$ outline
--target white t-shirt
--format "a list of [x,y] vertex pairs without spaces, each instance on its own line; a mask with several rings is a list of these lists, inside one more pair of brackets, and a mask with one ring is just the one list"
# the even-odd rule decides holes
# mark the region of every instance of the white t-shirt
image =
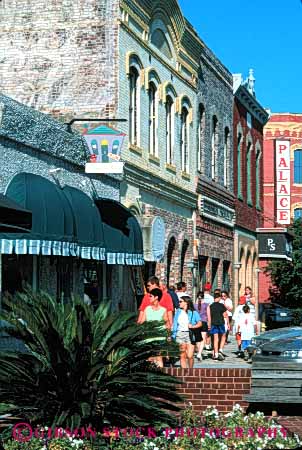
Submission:
[[188,324],[189,326],[189,319],[188,314],[184,311],[182,310],[178,317],[178,326],[177,331],[188,331],[189,329]]
[[[226,298],[228,299],[222,300],[224,299],[220,300],[220,303],[224,304],[226,308],[229,308],[233,309],[233,303],[231,299],[230,298]],[[232,316],[232,311],[230,311],[227,309],[227,313],[229,317]]]
[[251,313],[243,313],[240,318],[238,325],[240,327],[239,332],[241,332],[241,339],[244,340],[251,340],[253,336],[254,338],[255,332],[255,326],[256,322],[255,319]]
[[204,297],[205,302],[209,304],[209,305],[213,303],[214,301],[214,297],[210,294],[206,293],[205,292]]
[[243,310],[243,306],[245,305],[238,305],[236,308],[234,313],[232,319],[235,323],[235,325],[237,325],[241,317],[244,313]]

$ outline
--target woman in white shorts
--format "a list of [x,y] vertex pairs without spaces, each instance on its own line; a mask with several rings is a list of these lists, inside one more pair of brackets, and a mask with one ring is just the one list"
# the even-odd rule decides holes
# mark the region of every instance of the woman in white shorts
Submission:
[[172,330],[172,336],[180,346],[180,363],[182,368],[193,368],[194,360],[194,352],[195,342],[191,342],[190,335],[189,329],[190,330],[201,327],[201,321],[198,313],[195,311],[193,303],[190,297],[186,296],[182,296],[179,300],[179,308],[176,312],[174,318]]

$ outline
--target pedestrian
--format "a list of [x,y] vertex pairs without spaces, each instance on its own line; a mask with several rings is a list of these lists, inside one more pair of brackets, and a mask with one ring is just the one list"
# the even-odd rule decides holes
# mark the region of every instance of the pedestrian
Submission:
[[[137,323],[141,323],[141,322],[145,308],[150,305],[150,294],[149,294],[151,290],[156,288],[160,288],[159,283],[159,279],[155,276],[153,276],[148,279],[146,287],[147,288],[147,292],[144,296],[141,304],[139,308],[139,313]],[[173,319],[173,314],[174,308],[172,299],[169,293],[164,291],[161,289],[162,293],[162,297],[160,301],[160,305],[165,308],[166,308],[168,317],[168,326],[172,329]]]
[[[230,324],[232,323],[232,319],[233,303],[229,296],[229,295],[228,291],[224,290],[222,290],[221,293],[221,304],[222,302],[225,306],[227,310],[228,317],[229,323]],[[228,338],[230,330],[227,327],[226,332],[226,342],[224,343],[228,344],[229,343]]]
[[[163,293],[160,288],[155,288],[150,291],[150,305],[144,309],[140,323],[156,321],[162,322],[163,329],[168,324],[168,317],[166,308],[162,307],[160,304],[160,300],[162,299]],[[163,357],[161,355],[148,359],[159,367],[163,368]]]
[[255,319],[256,315],[256,308],[255,310],[256,301],[255,297],[253,294],[252,289],[248,286],[246,286],[244,290],[244,295],[240,297],[240,299],[243,303],[243,299],[245,299],[245,303],[250,307],[250,312],[254,317]]
[[214,302],[214,298],[211,294],[211,289],[212,287],[210,283],[205,283],[204,288],[204,296],[206,303],[211,304]]
[[244,360],[249,361],[249,354],[247,349],[251,343],[251,340],[257,332],[257,325],[254,317],[250,311],[250,307],[246,304],[242,307],[244,315],[242,314],[238,323],[237,328],[237,332],[241,334],[241,348],[244,353]]
[[172,338],[176,340],[180,347],[180,363],[182,368],[187,368],[187,363],[189,368],[193,368],[194,362],[194,358],[195,336],[192,330],[196,329],[201,327],[201,323],[200,319],[199,314],[195,311],[193,303],[189,296],[184,296],[179,299],[179,309],[176,311],[173,323],[172,334]]
[[200,291],[197,295],[196,301],[194,305],[194,307],[198,314],[199,314],[202,325],[201,328],[201,341],[197,344],[198,352],[197,354],[197,358],[200,362],[203,358],[203,351],[206,341],[208,337],[208,324],[207,311],[208,303],[206,303],[204,296],[204,292]]
[[168,292],[170,295],[171,296],[174,308],[175,311],[178,307],[179,309],[179,298],[176,292],[175,291],[175,287],[173,286],[169,286],[168,291]]
[[241,356],[241,333],[237,331],[238,329],[238,325],[243,314],[244,314],[243,310],[243,306],[245,305],[246,300],[244,296],[239,298],[239,303],[235,309],[234,313],[232,317],[233,327],[233,331],[235,334],[237,345],[237,356]]
[[178,297],[182,297],[185,293],[186,296],[188,296],[187,290],[187,286],[185,282],[181,281],[176,284],[176,295],[177,293]]
[[223,352],[223,348],[224,346],[226,333],[225,328],[225,319],[227,319],[227,324],[229,328],[229,325],[227,311],[226,307],[220,302],[221,298],[221,293],[220,289],[215,289],[214,294],[214,302],[208,306],[207,310],[208,322],[208,329],[210,333],[213,338],[213,360],[224,360],[226,355]]

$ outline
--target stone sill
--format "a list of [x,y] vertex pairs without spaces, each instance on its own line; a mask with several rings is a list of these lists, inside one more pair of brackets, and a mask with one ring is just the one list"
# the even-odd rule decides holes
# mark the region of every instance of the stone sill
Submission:
[[165,166],[166,170],[167,170],[174,173],[175,175],[176,173],[176,167],[175,165],[166,163]]
[[149,154],[148,158],[150,162],[154,163],[155,164],[160,165],[160,159],[157,157],[151,154]]
[[142,156],[143,152],[142,148],[139,147],[132,144],[129,144],[129,147],[128,147],[130,151],[140,156]]
[[189,181],[190,181],[190,174],[186,173],[188,172],[183,172],[182,170],[181,175],[181,177],[186,180]]

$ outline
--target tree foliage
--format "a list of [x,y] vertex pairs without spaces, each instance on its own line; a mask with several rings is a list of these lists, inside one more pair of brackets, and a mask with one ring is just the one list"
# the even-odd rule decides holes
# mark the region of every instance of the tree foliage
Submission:
[[296,219],[290,229],[294,233],[292,261],[285,260],[273,261],[266,267],[266,272],[271,278],[274,288],[271,289],[271,299],[285,306],[296,307],[302,307],[302,229],[302,219]]
[[9,324],[5,331],[25,344],[26,351],[0,351],[0,403],[7,405],[7,411],[33,424],[74,427],[91,425],[98,430],[108,423],[117,426],[135,426],[161,423],[169,425],[174,423],[175,415],[170,412],[180,410],[175,404],[183,399],[176,392],[177,380],[146,361],[151,357],[167,350],[167,341],[165,333],[157,322],[136,325],[135,316],[131,313],[111,314],[109,304],[102,303],[95,312],[81,301],[73,299],[70,304],[59,304],[47,294],[27,292],[4,300],[5,308],[1,318]]

